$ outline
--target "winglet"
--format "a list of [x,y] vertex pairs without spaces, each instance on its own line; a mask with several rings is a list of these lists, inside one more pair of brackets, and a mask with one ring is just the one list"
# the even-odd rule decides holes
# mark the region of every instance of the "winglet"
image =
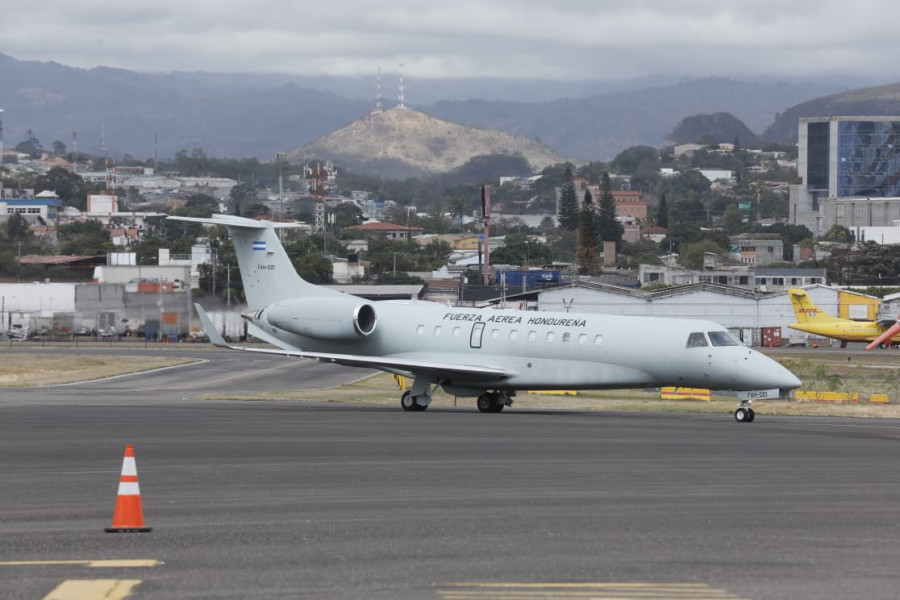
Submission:
[[234,348],[229,344],[228,344],[222,336],[216,329],[208,315],[202,308],[199,303],[194,303],[194,306],[200,319],[204,331],[208,336],[210,341],[214,346],[226,348]]

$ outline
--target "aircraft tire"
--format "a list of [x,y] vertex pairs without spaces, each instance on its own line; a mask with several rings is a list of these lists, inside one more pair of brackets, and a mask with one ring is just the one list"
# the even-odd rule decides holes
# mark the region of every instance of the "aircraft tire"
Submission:
[[748,422],[753,422],[755,419],[755,412],[752,408],[748,408],[749,417],[748,418]]
[[494,408],[497,403],[494,399],[492,394],[486,393],[478,396],[477,403],[478,410],[483,413],[497,412]]
[[743,407],[737,408],[734,413],[734,417],[737,422],[749,422],[753,420],[751,416],[752,413],[751,410]]
[[415,399],[411,396],[410,391],[404,391],[401,397],[401,406],[404,411],[415,411],[418,409],[418,405],[415,401]]

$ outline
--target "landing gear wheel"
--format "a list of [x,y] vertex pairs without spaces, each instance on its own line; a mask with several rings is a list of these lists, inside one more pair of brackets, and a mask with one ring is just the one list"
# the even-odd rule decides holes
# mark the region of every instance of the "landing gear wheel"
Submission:
[[750,408],[741,407],[735,410],[734,417],[737,422],[751,422],[755,416],[753,412]]
[[404,391],[401,397],[401,406],[404,411],[416,411],[418,406],[413,397],[411,396],[410,391]]
[[748,422],[753,422],[755,419],[755,411],[751,408],[746,409],[748,410],[749,415]]
[[495,401],[494,405],[491,411],[491,412],[495,413],[499,413],[503,410],[505,405],[501,402],[497,401]]
[[479,396],[477,400],[477,406],[479,411],[483,413],[495,412],[494,407],[496,404],[492,394],[485,393]]

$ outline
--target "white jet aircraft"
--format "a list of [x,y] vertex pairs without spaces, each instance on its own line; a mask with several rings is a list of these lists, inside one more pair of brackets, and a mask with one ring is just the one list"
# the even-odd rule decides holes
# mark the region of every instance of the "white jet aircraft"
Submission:
[[437,303],[410,301],[371,301],[311,284],[300,278],[277,237],[274,223],[218,214],[211,218],[169,217],[173,219],[227,227],[234,243],[249,309],[243,314],[249,333],[279,349],[251,348],[227,344],[199,305],[195,305],[204,328],[213,344],[231,349],[317,359],[351,366],[373,368],[411,378],[411,389],[402,393],[401,406],[406,411],[426,410],[436,385],[455,396],[475,396],[480,412],[499,412],[510,403],[517,390],[612,389],[672,386],[741,391],[735,417],[738,422],[754,421],[750,400],[779,397],[802,384],[798,378],[777,362],[737,342],[721,325],[703,320],[445,307]]

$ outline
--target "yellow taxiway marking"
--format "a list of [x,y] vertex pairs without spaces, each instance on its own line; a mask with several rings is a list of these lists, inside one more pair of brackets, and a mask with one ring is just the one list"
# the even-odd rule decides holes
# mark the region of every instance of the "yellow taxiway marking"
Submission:
[[136,586],[140,584],[142,580],[66,580],[45,596],[43,600],[93,600],[97,599],[110,600],[121,600],[130,595]]
[[162,562],[154,559],[132,559],[128,560],[56,560],[34,561],[6,561],[0,562],[0,566],[31,566],[54,565],[81,565],[91,568],[121,568],[144,567],[154,567],[162,564]]
[[716,589],[704,584],[654,583],[452,583],[437,586],[439,596],[447,600],[529,600],[552,599],[607,600],[660,600],[664,599],[693,600],[741,600],[738,596],[724,590]]

